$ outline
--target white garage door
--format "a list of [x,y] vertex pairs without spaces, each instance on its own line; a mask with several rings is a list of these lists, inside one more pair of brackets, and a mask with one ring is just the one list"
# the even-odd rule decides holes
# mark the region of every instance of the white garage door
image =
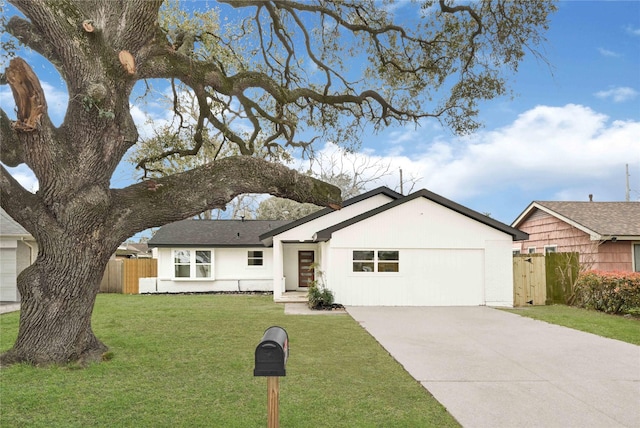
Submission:
[[337,253],[338,267],[330,277],[329,286],[335,293],[337,302],[347,305],[360,306],[475,306],[484,304],[484,250],[447,249],[409,249],[400,251],[399,273],[353,273],[351,267],[351,256],[347,253]]
[[480,250],[449,250],[436,249],[432,250],[421,250],[417,267],[417,277],[409,285],[409,292],[412,297],[426,306],[457,306],[480,305],[484,304],[484,252]]

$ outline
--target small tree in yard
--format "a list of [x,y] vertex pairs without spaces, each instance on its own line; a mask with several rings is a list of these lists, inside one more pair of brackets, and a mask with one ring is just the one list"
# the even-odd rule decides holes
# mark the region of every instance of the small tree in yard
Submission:
[[[219,1],[219,8],[210,8],[212,2],[188,3],[208,9],[182,12],[175,6],[174,20],[159,20],[162,0],[9,0],[25,17],[11,16],[3,29],[17,41],[51,61],[66,83],[69,101],[63,123],[56,128],[49,118],[46,96],[36,74],[23,58],[13,58],[0,81],[10,86],[17,106],[16,121],[0,110],[1,160],[5,166],[28,165],[39,181],[38,193],[27,192],[2,165],[0,172],[0,205],[38,241],[39,249],[36,262],[20,274],[17,285],[22,297],[18,336],[13,348],[1,356],[2,365],[17,362],[40,364],[99,361],[108,348],[92,332],[91,315],[106,262],[121,242],[140,231],[189,217],[213,208],[222,208],[238,194],[264,193],[322,206],[340,204],[339,189],[257,156],[259,150],[270,152],[306,147],[317,139],[340,143],[356,141],[365,124],[375,129],[433,117],[460,134],[476,129],[477,101],[505,94],[505,73],[516,70],[526,50],[540,42],[554,3],[505,0],[460,1],[425,0],[406,26],[396,24],[384,1]],[[240,154],[208,161],[187,171],[138,182],[122,189],[110,189],[110,178],[126,153],[140,138],[129,108],[135,83],[152,79],[179,82],[195,96],[197,117],[191,125],[187,148],[183,138],[167,139],[160,157],[193,156],[202,149],[206,136],[218,132],[223,144],[233,145]],[[180,108],[175,108],[176,135],[185,124],[180,118]],[[143,172],[151,159],[139,163]]]

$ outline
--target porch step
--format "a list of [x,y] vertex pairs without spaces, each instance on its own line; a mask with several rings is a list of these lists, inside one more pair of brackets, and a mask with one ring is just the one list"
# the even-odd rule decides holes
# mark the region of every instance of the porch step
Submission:
[[308,302],[307,291],[288,291],[284,293],[278,298],[276,298],[273,300],[277,303],[304,303]]

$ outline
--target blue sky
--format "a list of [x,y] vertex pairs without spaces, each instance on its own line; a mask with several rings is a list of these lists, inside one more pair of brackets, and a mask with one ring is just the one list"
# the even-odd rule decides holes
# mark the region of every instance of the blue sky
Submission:
[[[625,164],[629,164],[631,200],[640,201],[640,1],[560,1],[558,12],[553,15],[543,52],[549,64],[529,55],[521,65],[518,73],[511,78],[516,98],[500,98],[482,104],[479,119],[485,124],[484,128],[470,136],[457,138],[434,121],[424,121],[417,130],[413,126],[390,128],[377,135],[365,135],[360,153],[375,162],[389,163],[392,173],[375,184],[398,188],[400,167],[405,177],[412,176],[417,179],[417,188],[425,188],[509,224],[534,200],[587,200],[591,193],[596,201],[623,201],[625,197]],[[62,119],[67,102],[66,89],[55,72],[33,53],[21,52],[39,76],[46,92],[50,113],[55,123]],[[123,187],[136,177],[130,165],[124,165],[114,174],[113,186]],[[9,169],[29,189],[36,189],[37,183],[27,167]],[[9,88],[3,85],[0,89],[0,106],[10,115],[14,110]],[[336,149],[330,144],[322,142],[317,146],[329,152]],[[142,121],[143,113],[134,108],[134,117]],[[396,13],[402,14],[402,4]]]

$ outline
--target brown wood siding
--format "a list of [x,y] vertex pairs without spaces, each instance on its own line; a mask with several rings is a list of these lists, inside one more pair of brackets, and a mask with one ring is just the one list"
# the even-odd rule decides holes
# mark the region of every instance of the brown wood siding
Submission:
[[529,240],[520,242],[521,253],[527,253],[529,247],[536,247],[536,253],[544,253],[544,246],[557,245],[557,252],[570,252],[575,251],[580,253],[580,261],[583,270],[594,269],[608,271],[632,271],[632,254],[630,242],[620,241],[614,243],[609,241],[603,243],[591,240],[588,234],[541,210],[537,210],[519,225],[519,229],[529,234]]

